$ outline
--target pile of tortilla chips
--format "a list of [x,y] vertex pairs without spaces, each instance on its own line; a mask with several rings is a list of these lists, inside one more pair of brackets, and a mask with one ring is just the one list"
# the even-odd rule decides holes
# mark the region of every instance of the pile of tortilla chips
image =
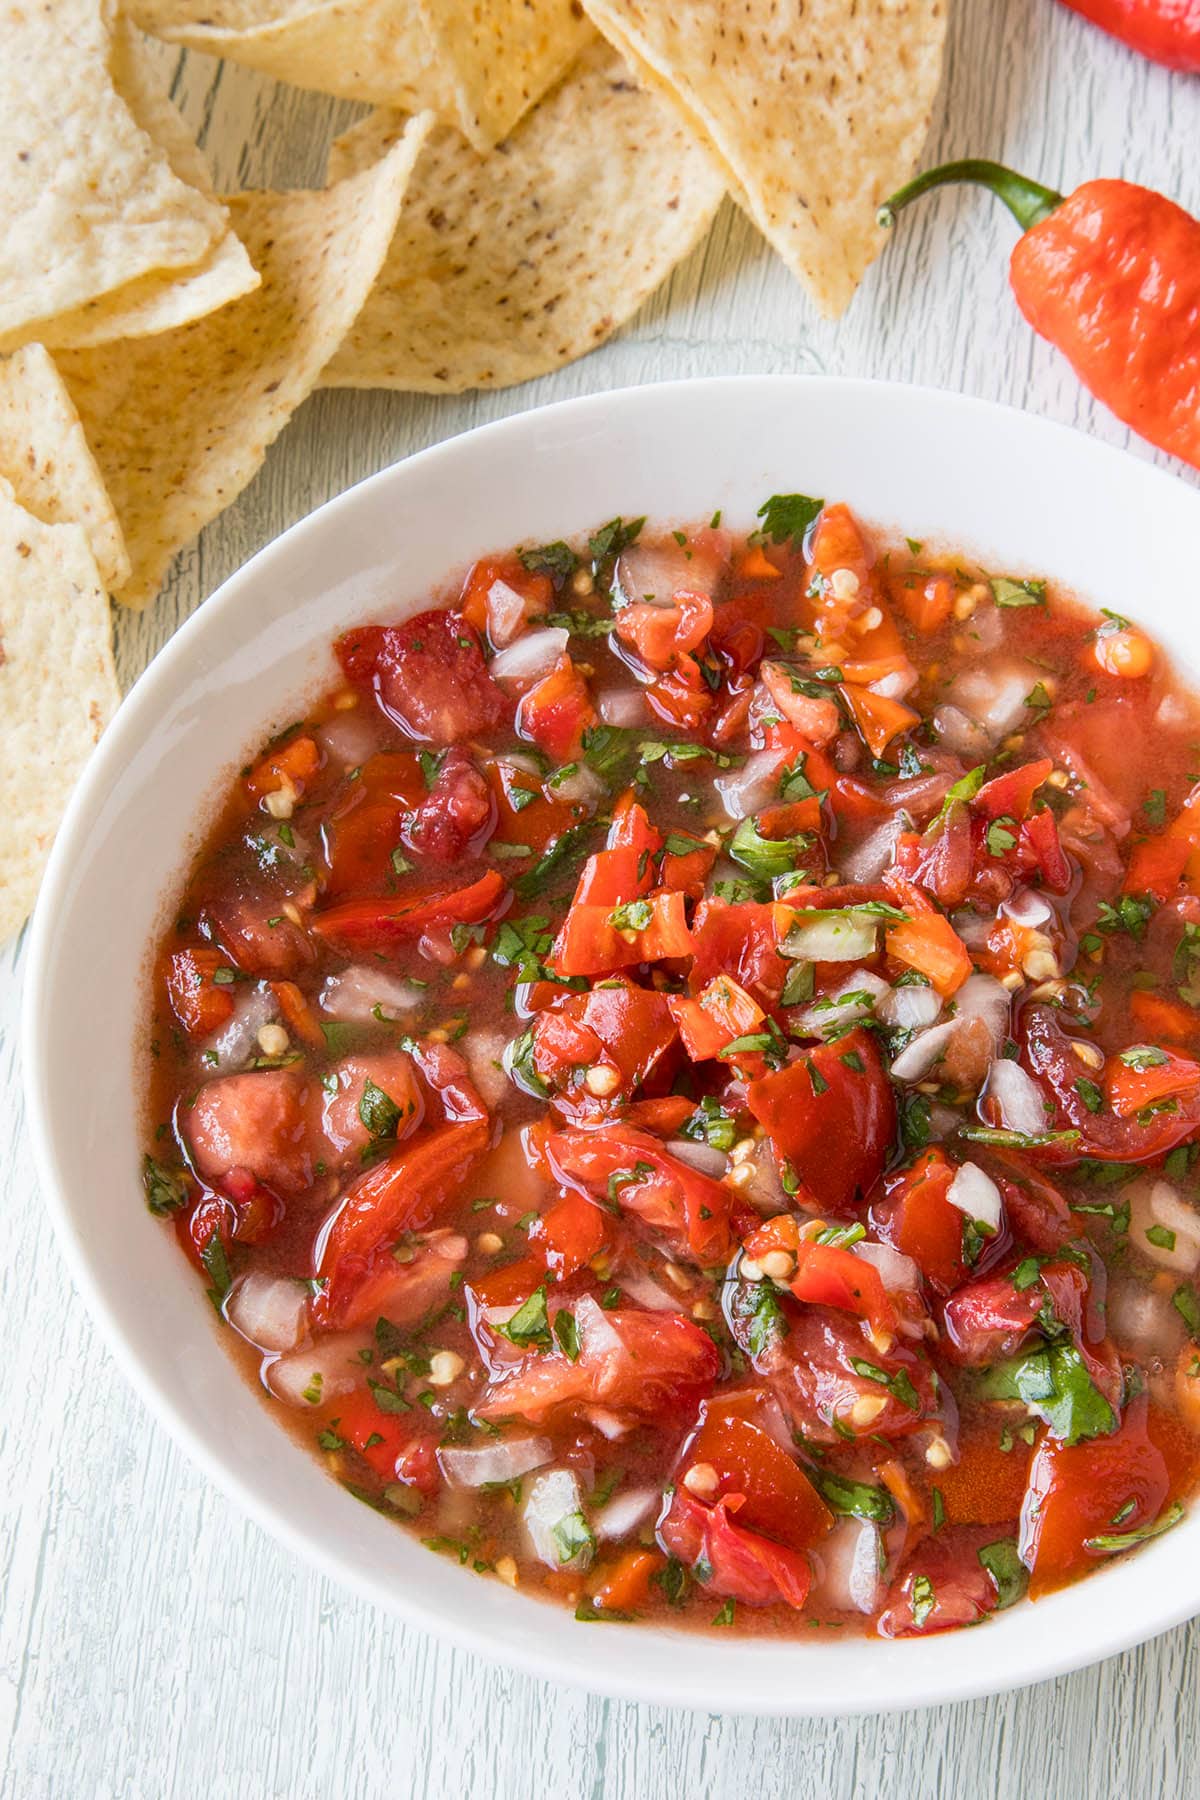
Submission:
[[[0,941],[21,925],[70,788],[119,699],[112,662],[109,598],[137,608],[153,599],[176,553],[244,489],[296,408],[318,384],[442,393],[513,384],[554,369],[605,341],[703,238],[726,191],[745,209],[827,315],[842,310],[879,246],[875,207],[913,168],[939,79],[946,0],[705,0],[673,8],[646,0],[134,0],[0,0]],[[323,189],[215,195],[203,157],[155,74],[143,34],[245,63],[271,76],[377,108],[332,145]]]

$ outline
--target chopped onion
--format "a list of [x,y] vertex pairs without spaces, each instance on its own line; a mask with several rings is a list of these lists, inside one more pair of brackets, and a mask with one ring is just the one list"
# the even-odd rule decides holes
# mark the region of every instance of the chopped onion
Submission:
[[957,1027],[957,1019],[924,1030],[904,1048],[891,1064],[891,1074],[894,1079],[906,1082],[916,1082],[923,1078],[944,1053]]
[[754,1149],[738,1167],[751,1169],[752,1173],[738,1189],[739,1197],[749,1203],[764,1217],[770,1217],[788,1209],[791,1203],[784,1192],[773,1147],[769,1138],[763,1138],[757,1142]]
[[972,974],[955,993],[956,1021],[960,1025],[972,1019],[979,1019],[985,1024],[997,1047],[1003,1042],[1009,1025],[1011,1001],[1008,990],[994,977],[982,974]]
[[1000,904],[999,912],[1019,926],[1031,929],[1039,929],[1054,918],[1053,910],[1043,896],[1030,889],[1018,889],[1014,894]]
[[786,758],[780,750],[765,749],[753,752],[742,767],[726,775],[716,777],[713,784],[720,796],[729,819],[740,820],[759,811],[776,797],[780,769]]
[[1047,1115],[1041,1091],[1030,1075],[1014,1059],[998,1058],[992,1062],[982,1096],[995,1102],[1003,1128],[1031,1136],[1044,1132],[1047,1127]]
[[525,601],[519,593],[503,580],[497,578],[489,588],[486,601],[488,635],[495,649],[502,651],[520,635],[525,625]]
[[903,667],[868,683],[870,690],[883,697],[899,700],[903,699],[917,683],[917,674],[911,663],[906,661]]
[[633,1427],[630,1423],[608,1410],[600,1407],[593,1407],[586,1409],[584,1416],[608,1441],[615,1441],[628,1434]]
[[936,708],[932,716],[932,724],[938,743],[958,756],[975,763],[986,758],[991,751],[991,743],[983,728],[957,706],[945,703]]
[[838,1611],[855,1611],[870,1615],[877,1610],[881,1595],[881,1543],[879,1531],[871,1522],[846,1517],[837,1522],[815,1554],[822,1568],[815,1594],[825,1608]]
[[958,777],[954,770],[935,770],[928,775],[891,781],[882,788],[882,796],[889,806],[902,808],[917,821],[923,823],[939,810],[950,787]]
[[363,1368],[358,1352],[365,1340],[361,1334],[346,1334],[323,1338],[318,1342],[289,1352],[263,1364],[263,1381],[270,1391],[287,1404],[309,1410],[352,1391],[362,1376]]
[[982,948],[986,945],[993,926],[993,921],[970,910],[962,910],[952,915],[951,921],[958,936],[968,948],[977,949]]
[[235,1281],[225,1301],[223,1311],[228,1322],[247,1340],[265,1351],[291,1351],[298,1345],[307,1332],[307,1291],[298,1281],[253,1271]]
[[555,1469],[539,1476],[531,1485],[523,1507],[523,1521],[534,1551],[540,1560],[551,1569],[584,1568],[591,1561],[591,1541],[586,1542],[572,1555],[563,1557],[564,1544],[556,1529],[573,1516],[582,1512],[582,1501],[578,1481],[574,1473],[566,1469]]
[[545,628],[524,633],[495,656],[490,665],[490,673],[496,681],[516,686],[523,690],[528,689],[550,672],[566,649],[569,641],[569,632],[562,628]]
[[857,961],[873,955],[876,947],[877,921],[869,915],[857,915],[848,910],[843,916],[818,918],[806,923],[802,912],[781,947],[781,952],[789,958],[821,962]]
[[[234,1013],[208,1047],[205,1056],[206,1069],[229,1073],[242,1068],[259,1053],[257,1035],[262,1026],[279,1018],[279,1007],[268,983],[260,982],[250,986],[239,984],[235,990]],[[214,1054],[217,1060],[214,1066],[211,1060]]]
[[640,690],[624,688],[600,691],[595,698],[596,709],[605,724],[622,729],[636,729],[648,725],[649,719],[646,702]]
[[1029,716],[1025,701],[1035,683],[1027,667],[1010,664],[1006,666],[990,663],[972,667],[957,677],[950,690],[950,700],[979,724],[992,738],[999,740]]
[[624,1344],[608,1316],[591,1295],[586,1295],[574,1306],[574,1317],[580,1340],[581,1352],[587,1356],[589,1363],[595,1358],[615,1353],[625,1355]]
[[315,738],[329,760],[348,769],[358,767],[374,755],[381,745],[380,716],[377,708],[356,707],[336,714],[313,732]]
[[1157,724],[1169,729],[1178,729],[1186,726],[1191,716],[1185,702],[1177,694],[1169,693],[1162,698],[1155,716]]
[[461,1047],[465,1055],[475,1087],[486,1105],[496,1107],[509,1090],[509,1079],[503,1067],[503,1056],[508,1041],[503,1033],[496,1027],[476,1027],[466,1037]]
[[918,1291],[920,1282],[919,1272],[916,1264],[912,1259],[886,1244],[868,1241],[862,1241],[852,1246],[853,1253],[876,1269],[886,1290],[890,1292]]
[[946,1193],[946,1198],[967,1217],[998,1234],[1003,1220],[1003,1203],[999,1188],[991,1178],[975,1164],[968,1161],[959,1167]]
[[594,808],[608,793],[602,778],[581,762],[573,768],[571,773],[560,778],[552,778],[549,784],[552,794],[558,799],[571,804],[579,804]]
[[1170,1290],[1163,1294],[1134,1278],[1114,1281],[1110,1276],[1106,1297],[1105,1316],[1108,1329],[1120,1344],[1143,1357],[1150,1355],[1168,1355],[1174,1350],[1183,1334],[1183,1323],[1171,1300]]
[[1130,1222],[1128,1242],[1142,1255],[1166,1268],[1185,1275],[1193,1274],[1200,1263],[1200,1216],[1168,1182],[1156,1180],[1149,1184],[1138,1184],[1130,1193]]
[[679,1308],[679,1297],[668,1292],[654,1281],[639,1263],[633,1262],[628,1270],[620,1270],[614,1278],[623,1291],[649,1311],[676,1312]]
[[799,1031],[806,1036],[821,1036],[870,1015],[890,992],[888,984],[871,971],[862,970],[844,982],[835,992],[806,1007],[797,1020]]
[[473,1447],[443,1447],[438,1450],[437,1458],[443,1473],[452,1484],[461,1488],[479,1488],[487,1485],[511,1482],[552,1459],[553,1447],[547,1438],[526,1436],[506,1439]]
[[929,985],[905,984],[891,989],[877,1004],[877,1013],[884,1022],[904,1030],[919,1031],[933,1024],[942,1010],[942,1001],[936,990]]
[[658,1488],[647,1488],[616,1495],[593,1516],[593,1527],[597,1538],[601,1540],[619,1539],[638,1529],[657,1509],[663,1497]]
[[682,1138],[676,1138],[669,1141],[665,1147],[668,1152],[682,1162],[704,1174],[720,1180],[728,1170],[729,1160],[726,1153],[705,1142]]
[[636,544],[622,552],[616,563],[615,582],[622,605],[644,602],[665,606],[672,604],[676,592],[683,591],[711,594],[715,581],[714,559],[702,556],[689,546],[672,544],[654,547]]
[[377,1023],[376,1006],[383,1018],[389,1019],[414,1010],[424,1003],[427,991],[418,983],[389,973],[381,968],[365,965],[353,965],[339,974],[328,977],[321,991],[320,1004],[322,1011],[338,1021],[364,1024]]
[[905,813],[897,812],[858,843],[854,848],[839,852],[838,865],[843,881],[854,884],[866,884],[876,881],[893,862],[898,837],[909,826]]

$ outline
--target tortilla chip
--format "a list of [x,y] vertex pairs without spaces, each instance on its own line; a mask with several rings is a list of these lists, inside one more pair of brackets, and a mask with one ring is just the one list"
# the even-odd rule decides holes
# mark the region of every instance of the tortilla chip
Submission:
[[875,222],[876,207],[911,174],[925,138],[941,73],[947,0],[739,0],[699,0],[687,6],[661,4],[661,0],[584,0],[589,14],[605,35],[674,100],[682,116],[721,159],[736,197],[827,317],[841,313],[885,239]]
[[130,607],[152,600],[174,554],[238,495],[261,466],[268,447],[312,388],[364,301],[383,263],[414,162],[432,122],[431,114],[416,116],[389,155],[365,173],[321,192],[246,192],[229,200],[234,222],[263,278],[258,291],[177,331],[116,345],[61,352],[57,359],[123,527],[133,575],[115,596]]
[[[201,268],[228,237],[228,213],[220,202],[174,172],[171,149],[156,141],[137,116],[140,110],[161,117],[162,102],[150,107],[139,81],[127,37],[114,40],[111,28],[113,0],[0,0],[0,219],[0,350],[52,335],[52,322],[102,296],[114,297],[129,284]],[[207,282],[192,308],[221,303]],[[252,276],[241,263],[231,291],[240,292]],[[108,321],[108,335],[125,331],[127,323],[116,316]],[[114,77],[128,83],[129,95],[119,93]]]
[[[724,194],[723,176],[658,98],[638,88],[620,57],[597,39],[574,69],[498,150],[482,156],[446,127],[432,133],[420,157],[384,272],[322,380],[328,386],[395,388],[438,393],[508,386],[548,372],[596,347],[630,316],[704,235]],[[330,174],[364,167],[386,150],[405,125],[397,114],[377,112],[334,142]]]
[[72,524],[45,524],[17,504],[6,482],[0,481],[0,716],[4,721],[4,756],[0,760],[0,942],[15,934],[32,907],[44,863],[68,798],[91,751],[121,699],[112,659],[110,606],[82,528]]
[[117,516],[87,441],[73,401],[49,353],[40,345],[29,345],[0,362],[0,478],[10,484],[17,503],[45,524],[75,523],[83,529],[103,582],[111,590],[129,579],[130,566]]
[[431,110],[484,149],[506,136],[521,116],[559,76],[593,32],[575,0],[491,0],[486,10],[472,0],[130,0],[127,11],[144,29],[170,41],[246,64],[278,79],[339,96],[410,111]]

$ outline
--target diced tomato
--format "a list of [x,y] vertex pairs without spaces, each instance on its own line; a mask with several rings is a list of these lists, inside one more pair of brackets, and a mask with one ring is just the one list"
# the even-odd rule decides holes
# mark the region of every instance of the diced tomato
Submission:
[[622,607],[616,616],[615,633],[619,640],[633,649],[648,668],[663,671],[670,667],[675,658],[698,648],[707,637],[713,623],[713,606],[708,594],[680,589],[673,595],[671,604],[662,606],[636,602]]
[[1107,1107],[1095,1112],[1093,1096],[1078,1086],[1086,1065],[1072,1051],[1073,1038],[1063,1028],[1059,1012],[1036,1002],[1025,1007],[1022,1017],[1024,1059],[1055,1107],[1055,1115],[1047,1121],[1056,1131],[1077,1134],[1068,1142],[1051,1142],[1026,1153],[1038,1161],[1069,1163],[1086,1157],[1119,1162],[1151,1162],[1181,1143],[1190,1139],[1200,1125],[1200,1092],[1194,1088],[1180,1094],[1172,1110],[1142,1110],[1123,1117]]
[[359,1453],[377,1475],[387,1481],[401,1481],[428,1495],[436,1493],[440,1484],[436,1461],[436,1438],[428,1427],[423,1430],[411,1412],[402,1414],[384,1412],[367,1389],[363,1388],[338,1400],[335,1431]]
[[368,759],[335,802],[321,829],[328,872],[325,891],[331,896],[385,890],[395,883],[394,853],[401,847],[401,822],[423,797],[427,788],[417,755],[399,751],[380,753]]
[[876,693],[870,688],[846,682],[840,686],[839,691],[873,757],[881,759],[893,739],[920,723],[920,714],[901,702]]
[[1169,1477],[1165,1459],[1148,1434],[1148,1405],[1144,1395],[1130,1403],[1116,1432],[1070,1445],[1042,1433],[1030,1469],[1021,1523],[1020,1554],[1031,1571],[1030,1594],[1037,1599],[1109,1554],[1095,1539],[1133,1532],[1155,1521],[1169,1493]]
[[[385,1315],[395,1325],[416,1324],[451,1292],[451,1280],[466,1259],[468,1248],[467,1238],[448,1230],[433,1231],[413,1252],[413,1261],[402,1263],[390,1255],[375,1260],[357,1284],[341,1283],[336,1307],[327,1306],[321,1309],[321,1321],[327,1329],[347,1330]],[[536,1279],[524,1291],[527,1295],[536,1284]]]
[[539,855],[572,824],[578,809],[560,803],[546,794],[538,777],[506,760],[498,759],[489,763],[486,771],[496,801],[497,822],[492,841],[525,845]]
[[413,738],[445,747],[492,729],[509,716],[509,702],[487,671],[476,630],[457,612],[434,608],[395,626],[366,626],[350,631],[338,640],[334,650],[350,683],[373,693],[385,713]]
[[731,1256],[744,1210],[730,1189],[670,1155],[658,1139],[622,1123],[587,1131],[570,1129],[551,1136],[547,1151],[556,1174],[565,1184],[581,1189],[601,1204],[612,1205],[668,1239],[677,1255],[693,1259],[703,1267],[723,1266]]
[[668,836],[662,858],[662,885],[666,888],[681,891],[690,898],[698,900],[702,897],[705,883],[717,856],[717,847],[701,839],[694,839],[689,834],[674,832]]
[[939,816],[922,834],[902,833],[897,841],[893,873],[918,883],[944,907],[958,907],[965,900],[972,882],[974,845],[970,816],[965,805],[956,802],[944,819]]
[[673,728],[697,732],[704,726],[716,703],[716,697],[695,657],[689,653],[679,655],[671,667],[644,690],[646,699],[655,714]]
[[1016,859],[1023,872],[1036,872],[1040,877],[1043,886],[1053,893],[1064,894],[1068,892],[1072,882],[1072,867],[1062,847],[1054,814],[1048,808],[1027,819],[1021,824]]
[[886,1198],[872,1207],[870,1220],[883,1239],[914,1261],[937,1294],[949,1294],[966,1280],[969,1272],[963,1253],[964,1214],[945,1197],[957,1171],[942,1150],[935,1148],[922,1153],[911,1166],[888,1180]]
[[202,1086],[182,1120],[197,1171],[214,1185],[220,1185],[231,1170],[248,1171],[257,1180],[286,1197],[299,1196],[312,1182],[312,1162],[304,1103],[305,1083],[294,1069],[255,1070],[216,1079]]
[[604,1312],[589,1298],[575,1306],[580,1352],[573,1362],[558,1348],[545,1352],[535,1351],[497,1375],[473,1411],[485,1421],[520,1415],[535,1424],[564,1411],[595,1404],[648,1421],[684,1414],[712,1390],[720,1370],[720,1356],[710,1336],[679,1314],[622,1310]]
[[850,1213],[880,1175],[894,1135],[896,1115],[893,1092],[872,1035],[857,1028],[835,1043],[816,1046],[799,1060],[750,1084],[747,1097],[749,1108],[770,1135],[780,1157],[790,1165],[817,1209],[843,1215]]
[[313,738],[306,735],[298,735],[260,761],[245,778],[246,789],[252,799],[260,801],[269,794],[290,790],[295,797],[302,797],[313,781],[321,766],[321,754]]
[[626,1614],[634,1613],[649,1602],[651,1581],[664,1565],[664,1557],[653,1551],[642,1549],[625,1550],[614,1560],[600,1564],[590,1579],[590,1596],[594,1606],[604,1611]]
[[279,1007],[282,1020],[291,1034],[309,1047],[324,1050],[325,1038],[318,1021],[303,992],[293,981],[277,981],[271,983],[271,990]]
[[623,924],[624,915],[605,905],[573,903],[556,940],[552,955],[553,966],[563,976],[600,975],[641,963],[688,956],[692,947],[686,915],[685,895],[663,889],[633,904],[649,913],[636,912]]
[[948,919],[934,908],[915,885],[892,868],[885,873],[884,880],[896,901],[909,916],[905,922],[888,924],[885,935],[886,953],[895,960],[926,975],[941,995],[948,996],[956,991],[973,971],[970,954]]
[[[234,1002],[230,987],[233,975],[220,951],[211,947],[196,946],[172,953],[167,967],[166,988],[172,1009],[181,1026],[192,1037],[209,1037],[230,1019],[234,1009]],[[223,985],[214,979],[224,969],[227,979]]]
[[1200,1037],[1200,1013],[1188,1006],[1144,989],[1133,989],[1128,996],[1128,1010],[1133,1023],[1150,1042],[1162,1039],[1183,1043],[1195,1043]]
[[996,1583],[978,1557],[988,1535],[976,1529],[948,1527],[933,1537],[925,1538],[910,1555],[890,1589],[876,1627],[884,1638],[923,1636],[976,1624],[997,1608],[999,1593]]
[[1031,809],[1035,793],[1053,771],[1054,763],[1049,757],[1019,765],[986,782],[978,791],[970,803],[972,812],[990,821],[1005,817],[1018,821],[1026,818]]
[[1105,1084],[1109,1103],[1117,1117],[1126,1118],[1170,1098],[1191,1095],[1200,1087],[1200,1062],[1154,1046],[1136,1046],[1122,1055],[1108,1059],[1105,1074]]
[[887,1294],[878,1271],[874,1266],[848,1249],[818,1243],[811,1239],[802,1239],[797,1246],[797,1267],[787,1284],[796,1300],[809,1304],[832,1307],[863,1319],[879,1337],[890,1338],[897,1325],[896,1310]]
[[1036,1325],[1048,1293],[1039,1278],[1020,1290],[1016,1289],[1011,1271],[962,1285],[946,1301],[944,1316],[947,1352],[957,1362],[974,1367],[985,1367],[1017,1352]]
[[574,904],[610,908],[648,895],[655,885],[654,863],[662,849],[662,836],[649,820],[644,808],[626,795],[616,806],[605,849],[589,856],[580,875],[573,900]]
[[547,1269],[561,1282],[586,1266],[605,1246],[608,1240],[608,1222],[605,1214],[580,1193],[567,1191],[530,1226],[530,1241],[543,1252]]
[[364,953],[385,957],[401,951],[432,928],[479,922],[495,914],[507,890],[499,872],[491,870],[470,886],[452,891],[439,886],[410,891],[401,896],[348,900],[312,917],[312,928],[329,947],[348,956]]
[[742,554],[737,562],[735,571],[738,578],[744,580],[778,580],[783,573],[770,559],[763,547],[757,544],[751,544]]
[[715,977],[726,973],[767,1006],[774,1006],[780,998],[790,966],[778,951],[778,943],[786,936],[792,921],[791,909],[776,904],[732,903],[719,899],[701,901],[692,924],[691,943],[693,961],[688,982],[694,994],[704,990]]
[[717,1057],[735,1039],[755,1033],[765,1020],[765,1013],[751,995],[729,976],[718,976],[706,986],[695,1000],[673,995],[666,1002],[678,1027],[685,1051],[693,1062]]
[[659,1540],[667,1551],[692,1568],[697,1580],[712,1592],[754,1606],[784,1603],[798,1610],[804,1606],[811,1583],[811,1570],[804,1555],[733,1522],[740,1496],[728,1496],[709,1508],[681,1487],[677,1488],[666,1516],[659,1525]]
[[916,630],[924,634],[932,634],[941,628],[949,619],[955,596],[954,584],[948,575],[918,575],[905,575],[894,584],[894,591],[904,614]]
[[1053,1254],[1078,1234],[1078,1225],[1066,1201],[1050,1181],[1018,1153],[998,1150],[991,1155],[991,1171],[1001,1191],[1006,1218],[1018,1242],[1044,1254]]
[[358,1286],[376,1249],[389,1248],[404,1231],[424,1231],[436,1222],[441,1210],[457,1191],[470,1168],[487,1147],[489,1132],[486,1122],[474,1121],[441,1126],[404,1145],[351,1181],[318,1235],[315,1247],[317,1271],[326,1284],[313,1300],[313,1315],[320,1323],[338,1317],[348,1293]]
[[493,831],[496,819],[496,804],[489,782],[466,751],[454,746],[448,750],[429,791],[403,828],[404,843],[424,860],[451,864],[480,853]]
[[471,626],[481,634],[485,632],[496,650],[506,647],[534,620],[543,617],[553,603],[555,585],[548,575],[527,570],[517,557],[483,559],[472,565],[465,578],[458,609]]
[[[558,1092],[560,1110],[573,1117],[600,1116],[625,1100],[663,1064],[676,1040],[676,1027],[666,997],[623,981],[566,996],[553,1009],[539,1013],[534,1025],[533,1064],[538,1075]],[[617,1084],[609,1091],[595,1096],[581,1078],[584,1068],[611,1069]]]
[[819,748],[830,743],[840,729],[841,719],[837,705],[832,698],[804,692],[800,683],[786,665],[767,660],[761,664],[760,675],[775,708],[813,747]]
[[421,1125],[425,1108],[411,1056],[399,1049],[343,1058],[322,1077],[322,1127],[327,1148],[326,1164],[338,1169],[358,1166],[373,1144],[386,1139],[403,1140]]
[[658,1098],[641,1099],[625,1106],[621,1114],[623,1122],[635,1127],[647,1130],[662,1138],[674,1138],[695,1109],[693,1101],[684,1096],[669,1095]]
[[584,733],[596,726],[597,718],[587,683],[565,652],[550,672],[520,701],[517,712],[517,729],[522,736],[560,763],[575,759],[581,752]]
[[699,1429],[684,1451],[680,1469],[707,1463],[717,1472],[720,1498],[741,1494],[744,1502],[738,1513],[738,1525],[761,1533],[796,1550],[805,1550],[832,1529],[833,1516],[793,1457],[787,1454],[760,1424],[725,1407],[719,1398],[703,1404]]
[[205,904],[202,923],[211,931],[229,963],[245,974],[269,979],[292,978],[308,967],[316,957],[307,930],[282,912],[283,898],[273,893],[256,894],[241,886],[230,886]]
[[898,1341],[884,1353],[867,1338],[860,1323],[832,1309],[799,1306],[787,1296],[781,1302],[786,1331],[763,1331],[754,1290],[746,1283],[737,1292],[731,1322],[737,1344],[767,1381],[793,1427],[814,1443],[835,1445],[850,1437],[897,1438],[917,1430],[941,1409],[928,1359]]

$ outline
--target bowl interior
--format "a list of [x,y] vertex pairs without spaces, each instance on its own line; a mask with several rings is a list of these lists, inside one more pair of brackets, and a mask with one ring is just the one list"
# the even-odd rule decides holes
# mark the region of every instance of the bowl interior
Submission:
[[1200,1510],[1169,1537],[1067,1592],[998,1616],[983,1631],[914,1643],[737,1641],[651,1629],[600,1631],[441,1560],[343,1492],[282,1430],[231,1367],[201,1289],[170,1237],[142,1212],[138,1171],[140,1027],[147,949],[220,779],[330,676],[329,639],[351,624],[416,608],[449,572],[489,549],[568,536],[620,513],[668,523],[722,515],[744,529],[768,494],[788,490],[845,499],[870,521],[969,550],[995,572],[1057,577],[1089,601],[1139,618],[1187,665],[1200,666],[1200,583],[1192,550],[1200,534],[1200,493],[1070,431],[997,407],[926,390],[830,380],[744,378],[632,389],[523,414],[438,447],[378,475],[295,527],[232,578],[174,638],[129,696],[79,787],[57,842],[35,922],[26,998],[26,1069],[32,1127],[46,1196],[78,1283],[131,1378],[194,1457],[265,1526],[336,1578],[458,1642],[540,1673],[635,1698],[734,1710],[815,1714],[933,1703],[1019,1684],[1100,1658],[1200,1610]]

